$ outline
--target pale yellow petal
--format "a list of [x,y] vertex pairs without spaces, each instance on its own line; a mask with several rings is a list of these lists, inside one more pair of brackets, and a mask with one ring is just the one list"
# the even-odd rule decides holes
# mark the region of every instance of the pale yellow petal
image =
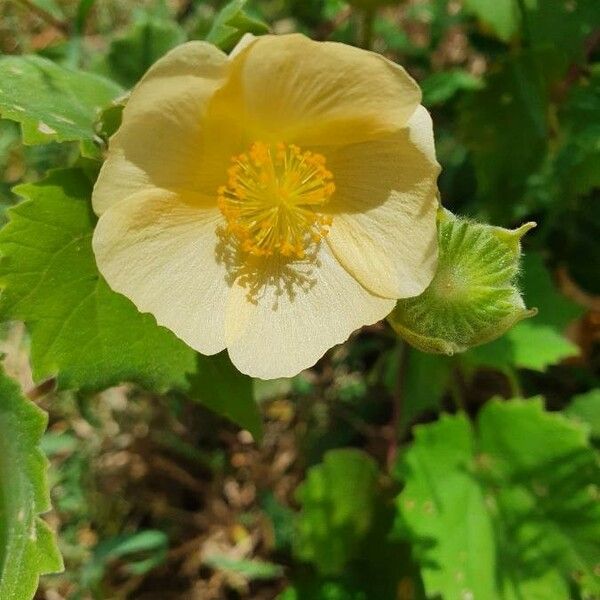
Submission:
[[330,207],[333,221],[327,240],[335,255],[348,271],[373,293],[390,298],[401,298],[419,295],[429,284],[435,272],[437,256],[436,214],[438,205],[436,181],[439,170],[435,155],[431,120],[426,110],[420,107],[409,121],[407,127],[396,133],[375,141],[343,147],[328,156],[328,165],[334,175],[336,190]]
[[159,324],[168,328],[191,347],[205,354],[213,354],[225,348],[224,321],[226,301],[229,290],[226,268],[218,253],[219,239],[216,230],[221,218],[217,210],[203,197],[178,194],[164,190],[156,189],[140,192],[111,207],[101,216],[94,232],[93,247],[99,269],[111,287],[133,301],[140,311],[152,313]]
[[174,49],[153,65],[133,91],[124,110],[122,125],[110,141],[108,155],[94,189],[93,200],[94,209],[98,214],[137,191],[158,187],[169,189],[186,189],[207,194],[212,194],[221,182],[230,155],[239,149],[236,144],[236,131],[224,132],[219,123],[208,123],[205,118],[207,102],[227,76],[229,62],[227,56],[215,47],[205,42],[189,42]]
[[394,308],[395,300],[375,296],[362,287],[334,258],[327,246],[322,244],[315,263],[284,266],[238,279],[232,289],[227,307],[226,338],[229,355],[235,366],[244,373],[264,379],[293,376],[314,364],[331,347],[346,340],[352,332],[364,325],[380,321]]
[[420,89],[402,67],[377,54],[339,43],[313,41],[299,34],[276,36],[262,36],[253,40],[246,40],[232,60],[231,74],[226,84],[215,94],[210,110],[225,117],[243,119],[248,131],[248,137],[268,141],[294,142],[300,145],[331,143],[335,144],[362,141],[403,126],[408,120],[420,102]]

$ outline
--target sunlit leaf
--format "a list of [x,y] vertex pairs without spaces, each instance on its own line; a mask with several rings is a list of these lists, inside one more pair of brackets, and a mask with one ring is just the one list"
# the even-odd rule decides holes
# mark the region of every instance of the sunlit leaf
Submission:
[[210,555],[204,558],[203,564],[216,570],[229,571],[242,576],[250,581],[259,580],[267,580],[279,578],[283,575],[283,568],[279,565],[263,561],[242,559],[235,559],[222,555]]
[[93,124],[100,111],[114,99],[122,93],[122,89],[115,83],[97,75],[65,68],[49,60],[33,56],[5,56],[0,59],[0,116],[21,123],[24,142],[28,144],[43,144],[52,141],[81,141],[91,145],[95,136]]
[[256,35],[260,35],[267,32],[270,28],[264,22],[249,15],[246,9],[247,0],[232,0],[222,8],[215,18],[211,29],[207,35],[206,40],[214,44],[223,50],[228,51],[234,47],[246,33],[251,33]]
[[484,406],[475,429],[464,415],[446,416],[436,423],[415,428],[415,442],[403,459],[405,487],[398,499],[399,516],[397,531],[413,541],[428,595],[449,598],[493,598],[501,600],[530,599],[563,600],[569,596],[569,581],[574,575],[590,592],[598,593],[600,585],[594,571],[600,559],[600,503],[596,500],[600,473],[593,449],[588,444],[584,431],[560,415],[545,413],[540,400],[502,402],[493,401]]
[[90,205],[91,184],[81,171],[74,169],[53,172],[47,179],[39,183],[19,186],[18,193],[27,199],[10,210],[10,221],[0,232],[0,285],[3,289],[0,305],[4,318],[25,321],[31,336],[31,359],[36,380],[57,376],[60,388],[98,389],[129,380],[154,388],[182,387],[186,385],[186,374],[194,369],[195,353],[169,331],[157,325],[152,316],[139,313],[130,301],[110,289],[98,273],[91,246],[91,238],[95,221]]
[[1,372],[0,377],[0,599],[5,600],[29,600],[34,596],[40,574],[62,571],[62,561],[53,535],[48,526],[38,515],[51,509],[46,472],[46,459],[38,446],[47,423],[47,415],[21,394],[18,385]]

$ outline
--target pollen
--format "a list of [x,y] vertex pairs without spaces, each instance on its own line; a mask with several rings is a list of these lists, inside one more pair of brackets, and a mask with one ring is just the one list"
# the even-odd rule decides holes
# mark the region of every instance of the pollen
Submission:
[[237,239],[242,250],[254,256],[267,256],[280,255],[285,257],[303,259],[327,234],[333,218],[322,212],[335,190],[332,173],[327,169],[325,157],[319,153],[301,150],[297,145],[283,143],[269,144],[260,141],[252,144],[248,152],[232,157],[227,183],[218,189],[218,205],[227,222],[226,231]]

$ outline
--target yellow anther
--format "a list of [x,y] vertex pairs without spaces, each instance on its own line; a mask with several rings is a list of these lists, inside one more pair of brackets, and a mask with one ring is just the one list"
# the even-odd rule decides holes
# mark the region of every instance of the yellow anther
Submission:
[[227,221],[227,232],[239,240],[241,250],[255,256],[268,256],[279,254],[285,257],[305,258],[307,252],[325,237],[332,222],[332,217],[321,212],[335,191],[332,174],[325,166],[326,160],[323,155],[309,151],[303,152],[298,146],[281,143],[271,144],[254,142],[247,153],[233,156],[232,163],[227,172],[227,185],[218,187],[218,206]]

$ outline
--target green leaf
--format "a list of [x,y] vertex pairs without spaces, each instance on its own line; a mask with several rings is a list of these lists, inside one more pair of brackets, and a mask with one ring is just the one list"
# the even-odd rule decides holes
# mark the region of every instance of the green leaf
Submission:
[[279,565],[263,561],[244,559],[235,559],[222,555],[208,555],[203,560],[203,564],[217,570],[233,572],[242,576],[249,581],[262,580],[269,580],[279,578],[283,576],[283,568]]
[[109,50],[99,66],[99,72],[112,78],[126,88],[131,88],[155,62],[170,50],[185,41],[185,34],[181,27],[174,21],[156,17],[146,12],[140,12],[131,28],[111,42]]
[[39,446],[47,421],[46,414],[23,396],[17,384],[0,371],[0,599],[5,600],[30,600],[36,591],[40,574],[60,572],[63,568],[62,561],[54,536],[47,525],[38,515],[51,509],[46,471],[47,461]]
[[195,353],[166,329],[158,326],[152,316],[140,313],[129,300],[111,290],[98,272],[91,247],[91,239],[96,219],[90,208],[91,183],[78,169],[54,171],[43,182],[18,186],[17,192],[27,199],[9,211],[10,221],[0,232],[0,285],[3,289],[0,305],[4,318],[25,321],[31,336],[31,360],[36,381],[57,375],[59,388],[102,389],[123,381],[134,381],[154,389],[185,387],[187,373],[194,369]]
[[467,364],[474,366],[486,365],[503,371],[513,367],[544,371],[547,367],[579,353],[579,348],[572,342],[563,336],[563,331],[567,324],[582,314],[582,309],[558,292],[540,256],[531,253],[524,258],[524,276],[523,280],[524,294],[527,303],[539,309],[536,319],[519,323],[502,338],[491,343],[471,350],[463,357]]
[[452,354],[489,341],[502,335],[517,322],[536,313],[526,309],[515,283],[521,253],[520,238],[536,224],[529,223],[513,231],[460,219],[446,211],[440,211],[438,222],[439,261],[433,281],[423,294],[414,298],[399,300],[388,319],[395,331],[415,347],[426,352]]
[[479,203],[478,209],[484,206],[486,220],[502,224],[512,221],[520,208],[518,201],[526,190],[528,178],[541,166],[546,153],[548,136],[547,113],[548,102],[546,84],[540,77],[539,66],[544,58],[532,53],[522,54],[504,60],[491,70],[485,81],[485,88],[465,95],[460,104],[458,125],[460,137],[471,152],[477,180]]
[[217,355],[211,356],[197,355],[196,369],[189,379],[189,396],[216,413],[231,420],[242,428],[248,430],[257,442],[262,439],[263,432],[262,417],[254,398],[252,379],[238,371],[232,364],[225,350]]
[[529,37],[529,42],[533,48],[548,51],[548,58],[545,62],[540,64],[540,69],[554,78],[561,78],[566,68],[573,62],[581,62],[585,54],[584,42],[600,25],[600,4],[595,0],[578,0],[574,2],[539,0],[523,0],[526,11],[526,29],[522,33]]
[[398,425],[398,433],[401,437],[416,417],[428,411],[439,412],[443,396],[448,388],[452,371],[451,359],[437,354],[424,353],[400,342],[394,349],[384,356],[383,369],[383,382],[391,395],[396,394],[399,382],[401,386],[401,396],[402,408]]
[[503,41],[508,41],[516,34],[519,29],[520,23],[520,16],[518,4],[515,0],[465,0],[464,5],[467,10],[476,16],[484,23]]
[[212,27],[206,37],[206,41],[212,43],[225,51],[229,51],[240,41],[244,34],[249,33],[260,35],[268,32],[269,28],[267,24],[260,20],[253,18],[246,12],[245,7],[248,0],[232,0],[222,8],[214,19]]
[[476,77],[468,72],[460,69],[454,69],[452,70],[434,73],[421,82],[421,86],[423,94],[423,104],[426,106],[432,106],[445,103],[452,99],[455,95],[464,90],[476,90],[484,87],[481,79]]
[[597,241],[600,234],[600,212],[597,208],[597,199],[584,197],[600,187],[600,107],[600,64],[591,67],[589,77],[582,78],[570,91],[568,97],[559,114],[561,142],[553,164],[553,176],[556,183],[552,207],[558,214],[550,244],[568,264],[569,273],[578,284],[593,294],[600,294],[600,270],[596,267],[600,262],[600,246]]
[[600,440],[600,388],[596,388],[586,393],[574,396],[569,404],[563,411],[568,417],[588,427],[592,438],[596,440]]
[[569,580],[574,575],[590,593],[598,593],[599,584],[593,573],[600,559],[600,504],[596,501],[600,474],[594,452],[587,442],[584,431],[560,415],[545,412],[540,399],[524,401],[490,401],[481,412],[475,429],[464,415],[445,416],[437,423],[415,427],[415,442],[405,455],[402,466],[406,485],[397,502],[399,516],[396,531],[413,542],[417,559],[420,563],[428,597],[438,594],[445,598],[492,598],[500,600],[534,599],[563,600],[569,597]]
[[524,257],[523,264],[524,275],[523,280],[523,292],[526,299],[529,304],[536,307],[538,311],[538,317],[534,323],[550,326],[562,331],[569,324],[583,314],[583,309],[563,295],[557,288],[540,254],[529,253]]
[[411,349],[408,354],[403,389],[403,407],[400,425],[403,429],[410,424],[412,420],[427,411],[438,411],[443,397],[449,385],[452,371],[451,361],[447,357],[438,355],[425,353]]
[[95,137],[93,125],[97,116],[103,108],[122,93],[122,89],[115,83],[93,74],[69,69],[60,66],[47,59],[32,55],[33,56],[7,56],[0,58],[0,116],[21,123],[23,139],[26,144],[43,144],[53,141],[81,141],[87,144],[87,155],[91,152],[90,147]]
[[361,542],[368,533],[373,521],[376,501],[378,469],[373,459],[360,450],[350,449],[331,450],[325,454],[323,462],[308,471],[306,479],[297,490],[296,497],[302,508],[297,524],[297,533],[294,550],[296,555],[303,561],[312,562],[323,575],[341,574],[347,562],[355,558]]
[[364,591],[351,588],[353,587],[343,583],[332,581],[322,581],[317,578],[313,580],[305,581],[287,588],[276,600],[367,600],[368,596]]
[[168,545],[168,537],[164,532],[156,530],[146,530],[118,536],[104,540],[95,547],[90,561],[83,566],[81,574],[82,585],[88,587],[95,587],[100,583],[110,565],[113,561],[120,560],[125,561],[124,570],[133,575],[142,575],[164,563],[167,557]]

